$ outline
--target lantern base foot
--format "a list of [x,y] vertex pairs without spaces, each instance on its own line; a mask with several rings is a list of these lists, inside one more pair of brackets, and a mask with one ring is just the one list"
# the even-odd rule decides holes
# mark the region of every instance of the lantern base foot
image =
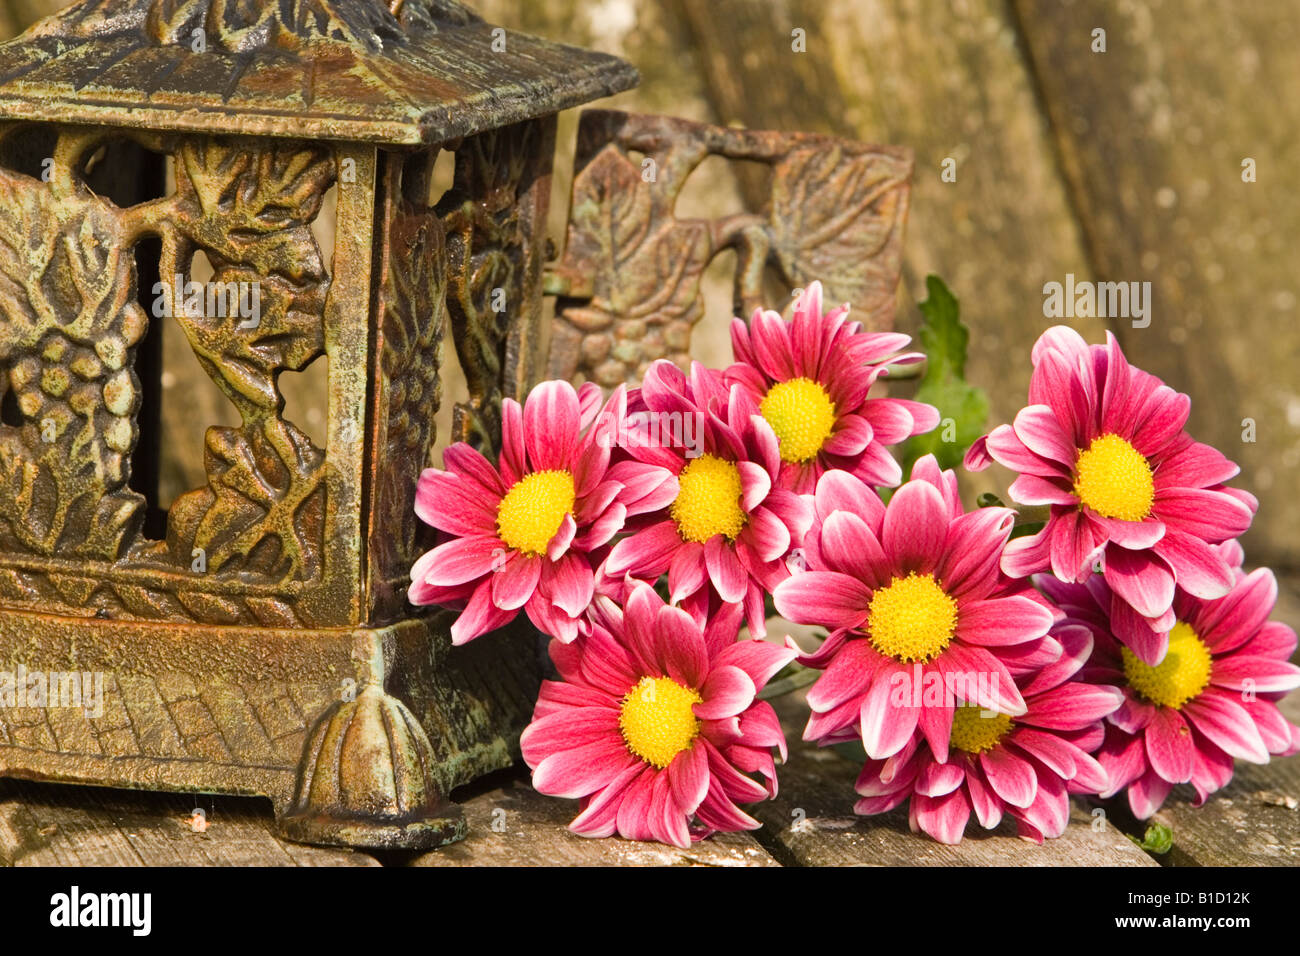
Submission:
[[300,842],[382,849],[430,849],[464,838],[466,831],[462,811],[443,797],[432,771],[435,761],[432,747],[420,723],[401,701],[385,693],[377,684],[369,684],[354,699],[337,702],[318,721],[306,740],[293,807],[279,822],[286,837]]
[[464,839],[468,832],[460,809],[451,804],[448,814],[404,823],[386,823],[360,818],[319,815],[311,816],[288,815],[280,821],[280,832],[285,839],[305,844],[379,850],[431,850]]

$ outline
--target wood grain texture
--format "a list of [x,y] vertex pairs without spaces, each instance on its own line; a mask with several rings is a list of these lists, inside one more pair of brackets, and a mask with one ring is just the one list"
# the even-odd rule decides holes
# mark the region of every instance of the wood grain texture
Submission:
[[532,789],[524,774],[486,793],[473,797],[462,803],[471,835],[464,841],[419,857],[411,865],[422,866],[721,866],[725,867],[774,866],[778,864],[749,833],[719,834],[699,842],[686,850],[651,842],[639,843],[618,838],[590,839],[568,832],[567,825],[578,812],[578,802],[542,796]]
[[[1101,279],[1152,282],[1151,327],[1137,330],[1125,322],[1116,329],[1129,358],[1193,397],[1190,430],[1201,440],[1214,444],[1243,466],[1241,485],[1260,495],[1261,509],[1245,544],[1252,560],[1296,563],[1293,532],[1300,519],[1300,399],[1294,365],[1300,350],[1300,282],[1293,265],[1300,204],[1294,180],[1300,161],[1300,60],[1293,53],[1300,36],[1300,5],[1284,2],[1225,4],[1202,0],[1175,3],[1035,0],[1014,0],[1055,131],[1066,175]],[[1092,53],[1090,47],[1093,29],[1106,30],[1106,53]],[[1256,161],[1257,183],[1242,182],[1242,160]],[[1245,418],[1256,421],[1257,442],[1242,442]]]
[[[0,866],[114,866],[137,867],[170,866],[379,866],[379,861],[367,854],[348,850],[310,847],[284,841],[276,835],[269,804],[256,799],[133,792],[0,779]],[[195,833],[189,822],[195,806],[205,809],[209,826],[206,832]]]
[[1038,846],[1017,836],[1009,820],[990,833],[970,825],[960,845],[950,847],[909,831],[905,807],[873,818],[854,815],[854,784],[861,768],[834,751],[805,743],[799,738],[808,713],[800,693],[781,699],[776,705],[791,748],[790,759],[779,771],[780,791],[776,800],[750,809],[766,825],[757,835],[785,865],[826,866],[1152,866],[1157,864],[1115,827],[1108,824],[1094,830],[1092,817],[1076,803],[1072,808],[1071,822],[1063,836]]

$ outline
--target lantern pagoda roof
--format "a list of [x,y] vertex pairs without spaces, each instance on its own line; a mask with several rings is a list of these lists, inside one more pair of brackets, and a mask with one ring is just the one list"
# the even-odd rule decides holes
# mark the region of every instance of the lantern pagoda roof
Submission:
[[227,133],[409,145],[432,144],[554,112],[630,88],[638,80],[636,70],[619,58],[492,27],[455,0],[80,0],[0,46],[0,120],[30,120],[176,131]]

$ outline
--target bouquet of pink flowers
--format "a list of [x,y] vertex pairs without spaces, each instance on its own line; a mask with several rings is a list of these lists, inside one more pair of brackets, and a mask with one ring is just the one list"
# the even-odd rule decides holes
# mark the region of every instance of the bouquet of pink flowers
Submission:
[[[1300,729],[1283,719],[1275,703],[1300,683],[1294,630],[1270,620],[1277,584],[1268,569],[1245,573],[1237,539],[1252,523],[1256,499],[1226,484],[1239,470],[1225,455],[1185,434],[1190,399],[1128,364],[1114,338],[1091,346],[1069,327],[1049,328],[1034,347],[1029,403],[1013,420],[971,443],[964,465],[974,471],[996,462],[1018,473],[1007,494],[1018,505],[963,508],[956,473],[918,445],[942,420],[931,404],[871,394],[878,378],[924,361],[902,334],[865,332],[843,306],[824,312],[816,282],[797,301],[790,321],[768,310],[731,324],[735,363],[723,371],[655,362],[635,390],[543,382],[523,402],[504,401],[500,456],[495,463],[464,443],[446,449],[443,469],[423,473],[415,508],[444,538],[413,567],[410,600],[458,609],[452,641],[470,641],[524,614],[547,636],[556,679],[544,682],[521,746],[538,792],[582,801],[572,831],[686,845],[711,833],[759,827],[741,806],[775,795],[786,742],[776,714],[760,693],[783,669],[815,669],[804,739],[824,745],[859,741],[865,753],[855,811],[875,815],[907,802],[912,828],[955,844],[971,820],[992,829],[1008,814],[1022,836],[1038,841],[1064,832],[1072,793],[1109,797],[1124,791],[1136,817],[1149,817],[1177,783],[1191,782],[1201,802],[1231,779],[1234,759],[1259,763],[1300,750]],[[825,641],[810,650],[768,637],[769,603],[786,620],[826,629]],[[907,476],[886,447],[905,442],[912,458]]]

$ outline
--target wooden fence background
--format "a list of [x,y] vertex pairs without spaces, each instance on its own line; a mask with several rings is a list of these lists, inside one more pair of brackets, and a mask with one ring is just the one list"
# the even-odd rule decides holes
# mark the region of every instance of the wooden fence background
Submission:
[[[1093,341],[1111,327],[1132,360],[1193,395],[1192,431],[1242,463],[1242,484],[1259,494],[1262,509],[1246,543],[1250,562],[1300,570],[1294,535],[1300,523],[1300,392],[1294,367],[1300,355],[1300,291],[1293,238],[1300,225],[1300,56],[1300,4],[1290,0],[1227,4],[1212,0],[576,0],[470,0],[482,15],[502,25],[619,54],[641,69],[642,88],[601,104],[758,128],[804,129],[914,148],[917,171],[897,325],[906,332],[916,327],[914,300],[930,271],[942,275],[960,298],[973,335],[969,376],[992,393],[995,422],[1008,419],[1025,399],[1030,344],[1051,321],[1043,317],[1043,283],[1065,279],[1152,282],[1151,326],[1136,330],[1125,320],[1079,319],[1073,323]],[[202,482],[200,424],[226,423],[232,414],[175,335],[168,340],[169,397],[164,410],[164,501]],[[721,214],[753,198],[754,187],[720,162],[706,165],[681,200],[685,213]],[[708,283],[710,315],[696,339],[701,359],[724,363],[730,288],[716,268]],[[291,418],[319,435],[323,369],[313,367],[288,387]],[[559,168],[552,200],[552,232],[559,242],[566,205],[575,114],[561,119]],[[0,35],[7,36],[64,4],[60,0],[0,0]],[[948,157],[956,162],[956,182],[941,181],[941,166]],[[1242,182],[1242,163],[1254,159],[1257,182]],[[1105,53],[1092,51],[1096,29],[1105,30]],[[795,30],[804,31],[805,52],[791,48]],[[446,407],[462,386],[451,381]]]

